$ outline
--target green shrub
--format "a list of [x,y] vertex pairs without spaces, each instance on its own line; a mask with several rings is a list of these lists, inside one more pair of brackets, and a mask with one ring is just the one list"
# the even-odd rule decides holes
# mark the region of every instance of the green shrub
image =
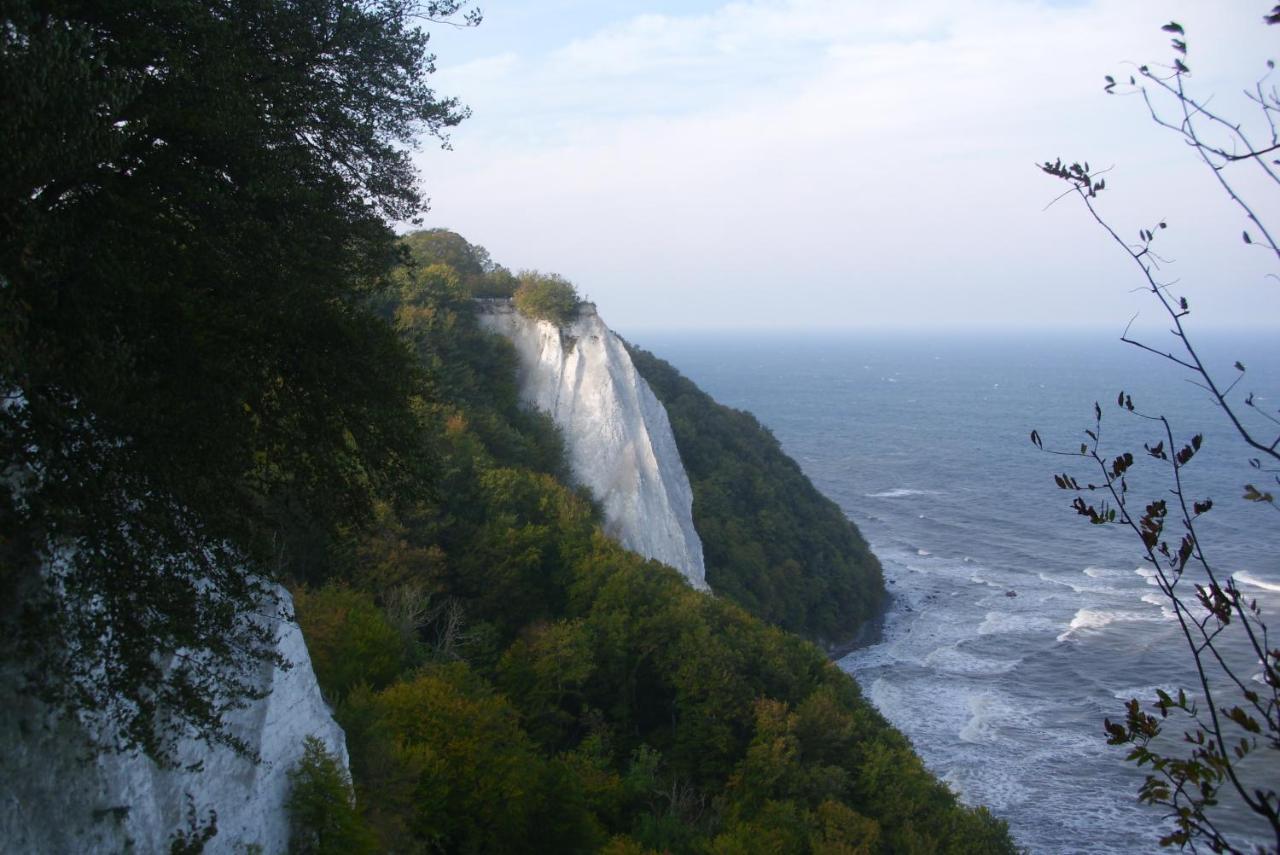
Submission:
[[543,274],[536,271],[525,271],[520,274],[519,285],[514,291],[515,307],[523,314],[532,318],[548,320],[560,326],[568,325],[575,318],[580,300],[574,286],[558,274]]

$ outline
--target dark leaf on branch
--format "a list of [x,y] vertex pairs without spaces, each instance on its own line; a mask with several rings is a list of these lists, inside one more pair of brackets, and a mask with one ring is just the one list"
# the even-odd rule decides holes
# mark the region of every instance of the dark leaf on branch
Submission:
[[1240,361],[1236,361],[1234,364],[1235,369],[1241,372],[1243,372],[1246,370],[1244,365]]
[[1037,446],[1038,448],[1042,448],[1042,442],[1036,430],[1032,430],[1030,436],[1031,442]]
[[1162,31],[1171,33],[1184,34],[1184,31],[1182,26],[1176,22],[1171,21],[1171,22],[1161,27]]
[[1175,70],[1181,74],[1189,74],[1189,67],[1184,64],[1180,59],[1175,58],[1174,63]]
[[1274,503],[1274,496],[1269,492],[1260,491],[1252,484],[1246,484],[1243,498],[1249,501],[1270,503]]
[[1197,516],[1206,513],[1212,508],[1213,504],[1212,499],[1207,499],[1201,502],[1193,502],[1193,508],[1194,512]]
[[1172,42],[1173,47],[1182,54],[1186,56],[1187,50],[1185,41],[1178,39],[1173,39]]
[[1247,244],[1251,244],[1252,240],[1247,230],[1242,232],[1243,241]]

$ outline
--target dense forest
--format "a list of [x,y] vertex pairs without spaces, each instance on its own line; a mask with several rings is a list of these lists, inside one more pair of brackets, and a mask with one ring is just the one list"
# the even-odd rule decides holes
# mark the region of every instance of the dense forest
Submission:
[[705,549],[708,581],[714,591],[730,598],[758,616],[833,648],[846,643],[883,608],[885,593],[879,564],[860,534],[835,503],[818,492],[769,431],[752,414],[720,405],[669,364],[641,348],[629,346],[632,359],[667,411],[694,494],[694,520]]
[[[820,650],[723,598],[693,592],[673,570],[626,552],[604,536],[591,498],[565,483],[563,444],[550,420],[518,406],[513,350],[476,326],[473,295],[513,293],[515,277],[463,240],[446,264],[423,235],[398,240],[390,227],[424,211],[408,148],[424,131],[442,138],[467,112],[426,85],[434,66],[421,25],[461,14],[460,4],[195,2],[184,0],[145,5],[23,0],[6,4],[0,36],[0,120],[8,158],[0,188],[0,652],[6,691],[27,693],[111,736],[98,749],[140,749],[164,765],[179,734],[236,746],[222,715],[257,698],[246,674],[275,655],[272,634],[256,616],[284,611],[273,582],[289,585],[320,683],[347,733],[354,802],[339,763],[312,743],[294,778],[296,852],[433,851],[1011,852],[1003,822],[959,804]],[[830,616],[755,602],[762,614],[824,636]],[[767,596],[756,577],[743,577],[741,599]]]
[[[407,243],[424,251],[394,273],[395,290],[383,304],[418,361],[420,441],[433,451],[432,490],[406,504],[389,496],[370,532],[351,538],[346,566],[324,585],[296,588],[296,607],[320,680],[347,732],[360,813],[377,848],[496,851],[516,849],[642,851],[982,851],[1011,851],[1003,826],[981,810],[968,810],[924,770],[907,742],[862,699],[855,684],[811,645],[748,614],[729,600],[696,592],[672,569],[626,552],[603,536],[595,508],[557,477],[563,467],[553,425],[517,406],[513,353],[504,340],[478,330],[465,279],[411,236]],[[326,827],[331,810],[299,808],[301,827]]]

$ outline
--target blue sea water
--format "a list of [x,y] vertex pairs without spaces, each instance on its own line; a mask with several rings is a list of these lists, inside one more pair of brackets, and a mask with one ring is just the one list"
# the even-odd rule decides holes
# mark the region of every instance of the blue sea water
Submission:
[[[1177,368],[1120,343],[1115,336],[1083,333],[956,335],[695,333],[635,334],[633,341],[666,359],[722,403],[756,413],[821,491],[836,501],[864,533],[884,567],[893,600],[881,641],[840,661],[884,715],[910,738],[927,765],[969,803],[986,805],[1009,822],[1016,841],[1036,853],[1153,852],[1165,820],[1135,799],[1143,776],[1103,739],[1103,718],[1122,718],[1124,700],[1194,683],[1188,653],[1132,535],[1114,527],[1092,526],[1070,509],[1071,495],[1054,487],[1054,472],[1090,475],[1072,461],[1037,452],[1027,438],[1034,427],[1049,447],[1078,448],[1092,422],[1094,401],[1103,404],[1103,437],[1117,452],[1157,440],[1156,427],[1117,410],[1116,394],[1126,389],[1140,409],[1170,415],[1180,440],[1204,431],[1205,448],[1187,468],[1191,492],[1217,502],[1200,529],[1207,551],[1272,618],[1273,637],[1280,633],[1280,518],[1272,508],[1240,500],[1242,484],[1269,478],[1248,466],[1249,452]],[[1272,414],[1280,402],[1280,353],[1273,335],[1206,339],[1206,350],[1229,377],[1236,358],[1250,367],[1245,384]],[[1141,459],[1128,479],[1137,496],[1164,496],[1169,485],[1155,462]],[[1242,813],[1226,810],[1219,818],[1244,843],[1256,829]],[[1276,768],[1253,768],[1252,773],[1280,786]]]

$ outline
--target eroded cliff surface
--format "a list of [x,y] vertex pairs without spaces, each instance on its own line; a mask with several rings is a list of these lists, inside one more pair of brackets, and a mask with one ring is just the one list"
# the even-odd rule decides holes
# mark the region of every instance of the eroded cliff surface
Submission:
[[[178,743],[175,769],[162,768],[140,753],[99,753],[89,749],[85,732],[74,719],[56,716],[32,698],[6,697],[9,707],[0,721],[0,851],[18,853],[103,852],[167,852],[174,833],[188,828],[188,811],[193,805],[198,822],[207,823],[211,811],[216,813],[217,834],[204,847],[207,853],[259,851],[269,853],[288,852],[288,773],[302,755],[306,736],[315,736],[347,766],[345,738],[321,696],[300,629],[294,622],[277,624],[277,650],[293,666],[285,670],[265,662],[258,670],[257,687],[269,691],[265,698],[226,715],[228,730],[262,758],[259,764],[226,748],[188,739]],[[287,593],[280,589],[286,610],[292,611]]]
[[604,324],[591,304],[583,304],[574,322],[564,327],[520,315],[509,300],[481,300],[479,316],[482,326],[500,333],[513,343],[519,356],[521,397],[526,404],[550,414],[564,435],[573,481],[589,488],[604,510],[606,531],[627,549],[677,568],[696,589],[707,589],[702,545],[692,520],[692,490],[680,458],[665,409],[636,370],[622,341]]

